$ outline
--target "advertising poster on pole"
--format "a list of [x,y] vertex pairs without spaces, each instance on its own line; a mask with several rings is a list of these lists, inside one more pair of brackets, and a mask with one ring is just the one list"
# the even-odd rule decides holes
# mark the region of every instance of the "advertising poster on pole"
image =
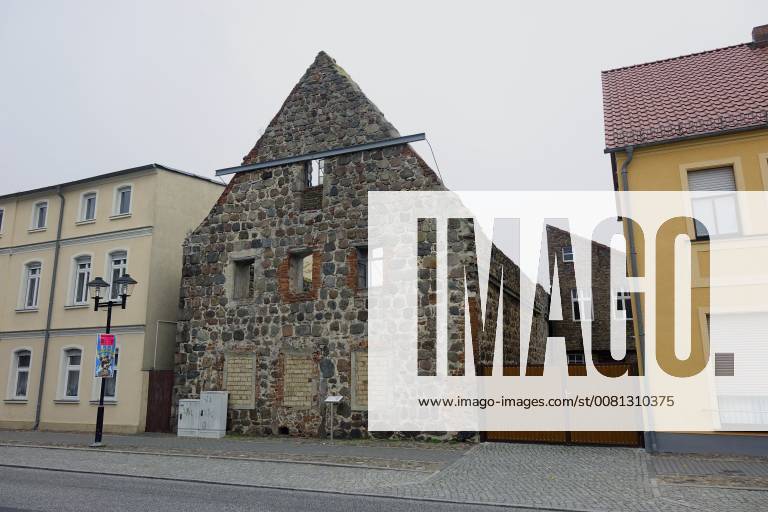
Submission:
[[116,338],[114,334],[98,334],[97,339],[97,354],[95,368],[95,378],[114,378],[114,372]]

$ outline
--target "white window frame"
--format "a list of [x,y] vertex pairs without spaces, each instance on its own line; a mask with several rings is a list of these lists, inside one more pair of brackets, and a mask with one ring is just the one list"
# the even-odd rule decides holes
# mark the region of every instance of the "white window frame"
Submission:
[[[27,401],[29,394],[29,389],[31,381],[31,371],[33,355],[33,350],[29,347],[18,347],[12,352],[11,361],[11,370],[9,376],[8,390],[7,397],[11,400]],[[18,377],[20,372],[25,372],[27,375],[26,393],[23,395],[18,395],[16,392],[18,385]],[[18,366],[19,361],[18,360],[22,352],[27,352],[29,355],[29,366],[23,369]]]
[[[594,320],[594,314],[592,300],[590,295],[582,293],[576,288],[572,288],[570,292],[572,319],[576,322],[590,322]],[[579,304],[579,319],[576,318],[575,304]],[[589,317],[585,319],[584,314],[585,310],[589,312]]]
[[377,288],[383,286],[384,276],[384,247],[375,247],[371,250],[369,247],[368,256],[368,263],[367,267],[368,273],[367,282],[368,288]]
[[5,208],[0,208],[0,235],[2,235],[4,229],[5,215]]
[[[72,277],[72,286],[70,298],[70,304],[76,306],[89,304],[89,296],[88,283],[91,279],[93,268],[93,257],[89,254],[81,254],[73,258]],[[81,274],[85,274],[85,277],[83,281],[84,290],[83,297],[78,301],[78,291],[79,278]],[[85,263],[87,259],[87,270],[84,271],[79,267]]]
[[[631,293],[624,290],[620,290],[616,292],[615,299],[615,318],[618,320],[632,321],[633,317],[631,305]],[[619,309],[619,303],[622,303],[622,309]]]
[[[49,200],[41,200],[34,203],[32,210],[32,215],[30,227],[29,229],[32,231],[43,230],[47,229],[49,214]],[[45,208],[44,224],[40,225],[38,224],[39,218],[39,210],[44,206]]]
[[[696,205],[705,204],[711,209],[715,225],[710,227],[706,235],[698,232],[698,224],[694,222],[694,234],[697,239],[725,237],[732,236],[740,234],[742,230],[737,193],[738,189],[736,170],[733,165],[726,165],[707,168],[689,169],[686,173],[686,186],[692,194],[701,194],[691,198],[691,215],[695,216]],[[715,171],[728,171],[729,169],[733,177],[734,190],[698,190],[694,191],[690,190],[690,185],[691,175],[698,172]],[[736,226],[734,231],[721,232],[718,219],[718,201],[724,199],[732,200]]]
[[106,296],[108,300],[116,300],[120,297],[113,297],[113,293],[112,281],[114,280],[113,273],[117,267],[114,264],[114,260],[117,259],[117,256],[122,255],[125,262],[118,266],[122,269],[121,276],[128,273],[128,253],[127,249],[114,249],[107,254],[107,266],[106,279],[110,286]]
[[[23,268],[21,292],[20,310],[34,311],[39,309],[39,295],[43,266],[41,261],[29,261],[24,264]],[[33,268],[37,270],[37,273],[34,277],[35,282],[34,287],[35,287],[33,295],[34,299],[31,305],[28,302],[30,287],[30,283],[33,277],[32,272]]]
[[[134,185],[129,183],[125,183],[115,187],[113,201],[113,217],[123,217],[132,215],[134,199]],[[130,193],[130,198],[127,212],[121,212],[121,198],[122,192],[127,189]]]
[[[98,204],[98,192],[94,190],[90,190],[82,193],[80,197],[80,208],[78,218],[78,223],[89,223],[96,220]],[[87,215],[88,211],[87,202],[91,197],[93,200],[93,217],[88,217]]]
[[[65,346],[61,351],[60,373],[59,384],[59,391],[58,395],[60,401],[69,401],[76,402],[80,400],[81,386],[83,371],[84,349],[80,346]],[[67,388],[70,371],[78,371],[77,388],[77,395],[73,396],[67,395]],[[80,365],[69,365],[70,352],[76,350],[80,352]]]
[[567,262],[571,263],[574,262],[574,255],[572,246],[566,246],[562,248],[562,260],[564,263]]

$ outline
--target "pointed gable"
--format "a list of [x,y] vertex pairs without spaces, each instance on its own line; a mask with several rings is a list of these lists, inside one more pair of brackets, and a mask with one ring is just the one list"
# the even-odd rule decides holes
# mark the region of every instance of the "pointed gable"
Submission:
[[351,78],[330,56],[321,51],[291,92],[280,109],[253,148],[244,158],[243,165],[325,150],[388,139],[399,136],[398,132]]

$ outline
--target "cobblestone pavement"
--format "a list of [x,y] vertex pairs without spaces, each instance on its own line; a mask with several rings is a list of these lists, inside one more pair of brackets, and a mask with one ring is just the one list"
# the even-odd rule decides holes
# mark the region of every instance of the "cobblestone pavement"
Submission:
[[[541,509],[639,512],[706,511],[751,512],[768,511],[768,489],[755,485],[734,485],[734,479],[763,479],[768,471],[768,460],[761,459],[673,455],[652,456],[640,449],[624,448],[492,443],[476,445],[468,451],[455,450],[457,455],[450,462],[440,448],[401,449],[403,454],[421,454],[432,451],[434,458],[445,457],[440,470],[431,473],[423,469],[332,466],[251,460],[227,460],[206,456],[152,455],[141,453],[101,453],[93,450],[0,446],[0,464],[126,475],[302,489],[470,503],[497,504]],[[346,445],[349,455],[362,456],[363,445]],[[196,440],[205,446],[210,440]]]
[[742,511],[747,512],[768,511],[768,491],[689,487],[665,484],[657,481],[649,469],[653,458],[640,449],[526,444],[483,444],[446,469],[426,480],[385,491],[397,496],[427,496],[454,501],[468,501],[571,510],[610,511]]

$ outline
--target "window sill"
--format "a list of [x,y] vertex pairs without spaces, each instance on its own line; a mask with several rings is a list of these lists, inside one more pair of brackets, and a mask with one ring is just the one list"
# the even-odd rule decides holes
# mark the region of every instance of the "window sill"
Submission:
[[79,404],[80,402],[79,398],[69,398],[67,399],[55,399],[54,402],[56,404]]
[[5,399],[3,402],[6,404],[16,404],[23,405],[28,403],[28,399],[25,399],[19,398],[17,399]]
[[64,308],[65,310],[82,309],[89,308],[91,304],[84,303],[86,304],[75,304],[65,305]]
[[30,228],[28,229],[28,233],[36,233],[43,232],[47,230],[47,227],[43,227],[39,228]]
[[39,308],[18,308],[14,311],[17,313],[34,313],[39,311]]
[[128,218],[132,216],[132,213],[126,213],[124,214],[116,214],[109,217],[110,220],[116,220],[126,218]]
[[94,224],[96,223],[96,219],[89,219],[85,220],[82,220],[78,221],[75,223],[77,226]]
[[[114,400],[109,400],[105,398],[104,403],[105,406],[113,406],[118,404],[118,401],[113,399]],[[99,400],[90,400],[88,404],[98,406],[99,404]]]

